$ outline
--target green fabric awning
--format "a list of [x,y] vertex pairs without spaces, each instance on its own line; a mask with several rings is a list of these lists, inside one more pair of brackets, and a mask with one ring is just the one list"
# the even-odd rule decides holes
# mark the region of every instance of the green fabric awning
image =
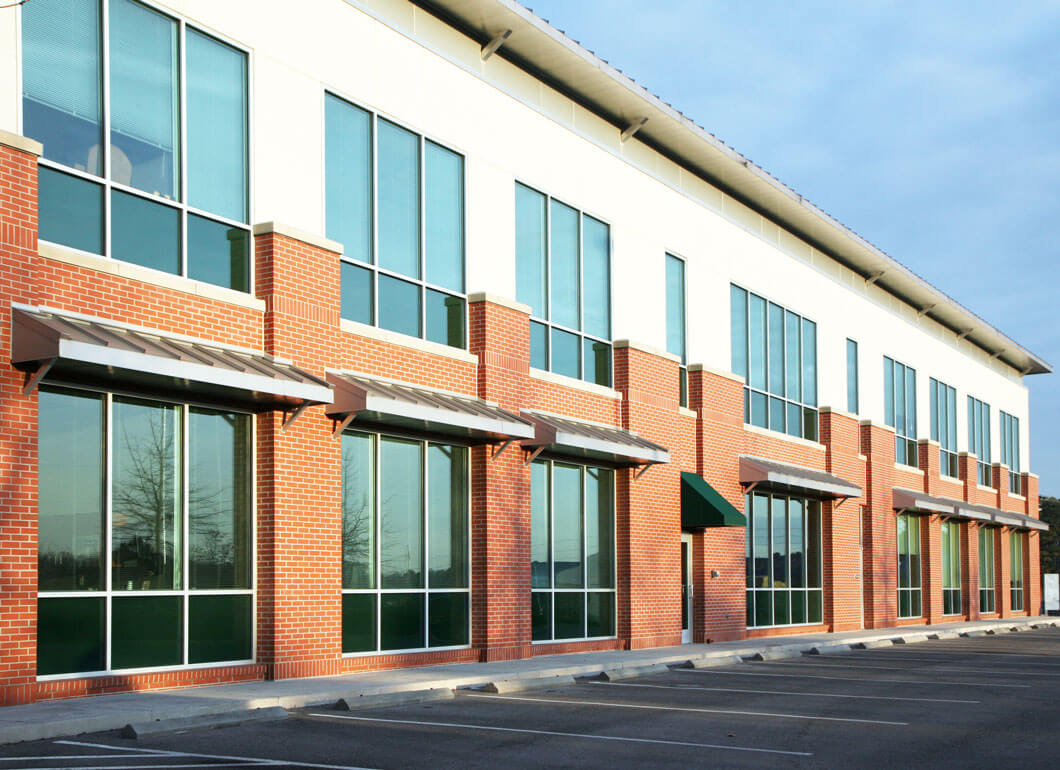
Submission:
[[730,503],[698,474],[687,472],[681,472],[681,510],[682,528],[689,529],[730,526],[746,526],[746,518]]

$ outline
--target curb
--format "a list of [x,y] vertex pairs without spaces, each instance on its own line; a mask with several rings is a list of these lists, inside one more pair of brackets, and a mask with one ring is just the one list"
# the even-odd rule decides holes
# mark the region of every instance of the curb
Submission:
[[432,689],[409,690],[386,693],[367,694],[361,693],[341,698],[334,705],[335,710],[350,711],[360,708],[381,707],[442,700],[452,700],[455,696],[454,690],[445,688],[430,688]]
[[468,688],[488,693],[501,694],[559,686],[572,685],[576,683],[572,675],[562,675],[550,676],[542,676],[526,677],[492,681],[481,686]]
[[669,673],[669,666],[665,664],[654,664],[634,666],[629,666],[604,670],[595,679],[606,682],[651,675],[665,673]]
[[252,722],[286,719],[289,715],[287,711],[280,707],[269,707],[222,714],[208,714],[186,717],[181,717],[126,724],[120,733],[123,738],[139,739],[144,737],[193,729],[223,727]]

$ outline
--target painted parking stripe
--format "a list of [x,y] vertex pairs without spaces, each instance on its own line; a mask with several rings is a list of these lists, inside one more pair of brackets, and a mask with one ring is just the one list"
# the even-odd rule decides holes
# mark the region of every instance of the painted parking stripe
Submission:
[[307,716],[387,724],[410,725],[503,732],[557,736],[598,740],[713,749],[810,757],[813,753],[760,748],[652,739],[552,731],[457,723],[449,723],[428,721],[388,719],[312,713]]
[[834,717],[753,711],[648,705],[564,699],[551,699],[516,696],[488,695],[478,693],[468,694],[475,699],[487,699],[582,706],[594,706],[643,710],[717,714],[791,719],[900,726],[909,726],[907,722]]
[[926,685],[945,684],[967,686],[1013,688],[1029,689],[1031,685],[947,681],[933,680],[901,680],[897,679],[875,680],[866,680],[861,678],[828,676],[803,674],[787,674],[748,672],[727,671],[702,669],[672,669],[676,672],[694,674],[719,675],[755,676],[768,677],[803,678],[857,682],[867,682],[886,684],[915,684]]
[[721,692],[779,695],[860,699],[945,703],[978,704],[979,700],[969,700],[883,696],[810,692],[755,690],[747,689],[723,688],[708,687],[685,685],[662,685],[620,682],[611,682],[593,681],[588,684],[621,687],[634,687],[664,689],[695,690]]
[[[910,660],[939,663],[956,662],[970,663],[970,661],[961,661],[957,659],[963,653],[938,653],[933,657],[926,657],[924,653],[918,651],[915,656],[899,651],[889,652],[885,653],[889,657],[894,656],[896,660],[903,661]],[[1017,662],[1011,661],[981,661],[983,665],[998,666],[1015,666],[1023,668],[1032,667],[1060,667],[1060,663],[1043,663],[1028,661]],[[1004,653],[980,653],[978,654],[995,655],[1006,657],[1013,657]],[[851,659],[863,659],[858,656],[851,656]]]
[[927,666],[887,666],[851,663],[819,662],[815,660],[811,663],[807,662],[800,664],[788,663],[781,661],[757,662],[750,662],[754,667],[767,666],[771,667],[797,665],[810,665],[815,668],[837,668],[870,669],[901,671],[916,673],[922,672],[927,673],[936,672],[957,673],[973,673],[978,676],[983,673],[1006,677],[1007,676],[1017,675],[1043,677],[1058,677],[1060,674],[1054,673],[1020,672],[987,672],[979,671],[971,672],[966,668],[942,668]]
[[[931,650],[937,654],[956,655],[972,655],[1006,657],[1008,658],[1019,657],[1037,657],[1056,658],[1058,653],[1038,652],[990,652],[971,650],[958,646],[937,647],[933,644]],[[1044,665],[1051,666],[1060,664],[1040,663],[1034,663],[1034,665]],[[887,654],[892,654],[892,651],[887,651]]]
[[[256,767],[273,766],[279,764],[268,759],[255,762],[245,762],[237,761],[218,763],[173,764],[121,765],[104,765],[88,766],[84,765],[66,766],[43,766],[31,768],[33,770],[158,770],[162,768],[206,768],[229,767]],[[62,759],[71,759],[67,755]]]
[[[265,765],[278,765],[297,768],[318,768],[322,770],[372,770],[363,767],[313,763],[297,761],[254,757],[219,755],[185,752],[170,750],[159,750],[142,748],[124,747],[94,743],[65,740],[56,740],[55,744],[133,752],[132,758],[140,758],[146,755],[154,755],[160,758],[173,757],[181,757],[224,760],[232,762],[254,763]],[[153,765],[157,768],[174,767],[176,765]],[[74,770],[68,767],[61,770]],[[82,767],[75,770],[88,770]],[[139,751],[143,754],[134,754]],[[44,770],[39,767],[35,770]]]

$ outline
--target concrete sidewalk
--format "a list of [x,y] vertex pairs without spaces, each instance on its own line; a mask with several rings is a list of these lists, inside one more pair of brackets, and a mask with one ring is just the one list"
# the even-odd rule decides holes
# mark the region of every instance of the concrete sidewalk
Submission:
[[832,633],[795,635],[629,651],[611,651],[542,656],[523,660],[443,665],[326,677],[257,682],[46,701],[28,705],[0,708],[0,745],[124,728],[127,724],[226,715],[257,709],[280,706],[287,709],[334,704],[341,699],[368,704],[393,698],[395,693],[446,690],[486,685],[516,687],[532,685],[534,680],[561,677],[590,677],[607,672],[611,677],[652,666],[708,663],[711,658],[733,659],[759,655],[766,658],[800,655],[804,653],[838,651],[857,645],[928,642],[933,637],[950,638],[963,634],[999,633],[1032,626],[1060,626],[1060,617],[1032,617]]

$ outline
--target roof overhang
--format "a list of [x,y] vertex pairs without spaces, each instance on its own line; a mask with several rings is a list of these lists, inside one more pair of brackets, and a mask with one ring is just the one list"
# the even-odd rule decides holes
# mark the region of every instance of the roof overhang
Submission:
[[437,391],[417,386],[355,374],[328,372],[327,379],[335,391],[333,403],[326,407],[325,413],[337,421],[336,434],[351,425],[381,426],[419,433],[456,437],[472,443],[495,443],[534,436],[534,427],[529,422],[481,399],[459,394]]
[[921,513],[936,514],[949,518],[968,520],[988,524],[1043,531],[1049,530],[1049,526],[1039,520],[1024,514],[1005,511],[989,506],[974,504],[951,498],[937,497],[915,490],[900,488],[894,488],[892,492],[892,503],[895,510],[901,512],[909,511]]
[[522,447],[531,452],[532,457],[546,450],[553,453],[588,460],[600,461],[619,466],[646,466],[670,462],[669,450],[619,427],[591,423],[524,410],[521,415],[534,425],[534,437],[520,441]]
[[806,495],[811,497],[830,499],[860,497],[862,493],[861,487],[827,472],[750,456],[740,456],[740,483],[749,490],[758,487]]
[[12,365],[31,373],[26,392],[41,381],[89,385],[114,390],[236,406],[261,411],[303,409],[306,405],[331,402],[333,393],[326,382],[286,362],[259,352],[223,346],[216,343],[62,311],[19,305],[12,305]]
[[1022,346],[810,202],[605,61],[583,47],[514,0],[411,0],[414,4],[456,28],[486,49],[510,29],[511,33],[489,54],[502,57],[617,127],[615,141],[635,138],[814,246],[825,255],[896,296],[904,302],[997,357],[1022,374],[1051,373],[1050,364]]
[[697,529],[732,526],[746,526],[746,517],[734,506],[697,473],[681,472],[681,521],[683,529]]

